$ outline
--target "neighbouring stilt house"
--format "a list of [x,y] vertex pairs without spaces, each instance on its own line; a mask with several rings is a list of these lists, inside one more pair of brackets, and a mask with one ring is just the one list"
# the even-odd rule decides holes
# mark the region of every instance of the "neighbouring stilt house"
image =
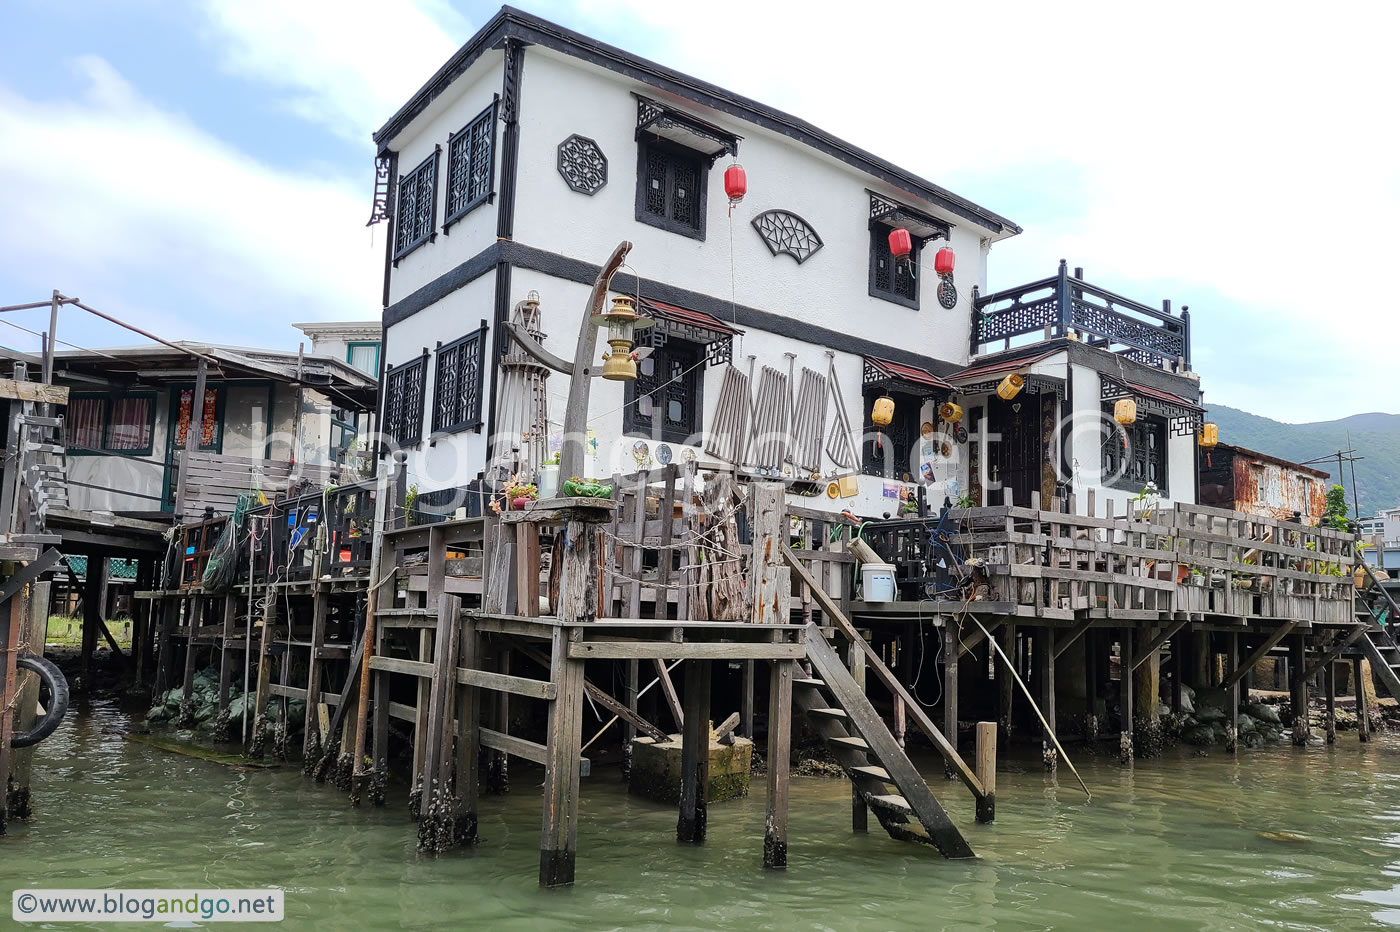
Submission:
[[[251,753],[302,754],[305,772],[377,803],[406,794],[424,851],[476,841],[480,791],[507,792],[512,759],[544,766],[539,882],[574,881],[580,785],[595,765],[665,745],[679,757],[677,839],[703,842],[714,773],[733,733],[767,743],[765,866],[787,865],[788,762],[794,735],[821,741],[852,782],[852,829],[864,831],[871,813],[890,836],[966,858],[972,828],[946,811],[905,748],[924,741],[970,794],[977,823],[995,820],[996,747],[1024,735],[1057,767],[1065,738],[1114,740],[1124,763],[1155,751],[1179,719],[1187,684],[1219,696],[1223,741],[1236,750],[1251,671],[1262,658],[1288,654],[1295,742],[1306,742],[1308,685],[1320,678],[1331,711],[1337,676],[1357,677],[1366,661],[1395,696],[1397,648],[1375,619],[1395,607],[1356,555],[1354,535],[1300,521],[1199,503],[1198,483],[1217,436],[1203,421],[1186,308],[1148,305],[1097,286],[1062,261],[1046,278],[1008,289],[987,287],[989,252],[1016,224],[794,117],[508,7],[465,44],[376,135],[380,166],[371,221],[386,223],[379,471],[373,478],[311,490],[183,528],[197,567],[212,536],[231,535],[248,559],[228,586],[204,587],[196,570],[136,595],[159,647],[157,695],[191,722],[195,673],[210,664],[218,674],[216,736],[243,740]],[[940,679],[934,706],[917,700],[919,676]],[[605,327],[606,355],[589,347]]]

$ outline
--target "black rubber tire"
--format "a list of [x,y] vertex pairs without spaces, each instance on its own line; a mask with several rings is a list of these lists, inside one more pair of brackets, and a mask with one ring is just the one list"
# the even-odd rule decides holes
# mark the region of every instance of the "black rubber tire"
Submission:
[[58,727],[66,714],[70,704],[69,686],[61,670],[49,660],[35,655],[22,655],[17,658],[17,669],[32,671],[40,677],[42,683],[48,687],[50,699],[44,715],[30,730],[12,735],[11,748],[22,748],[34,745],[49,737]]

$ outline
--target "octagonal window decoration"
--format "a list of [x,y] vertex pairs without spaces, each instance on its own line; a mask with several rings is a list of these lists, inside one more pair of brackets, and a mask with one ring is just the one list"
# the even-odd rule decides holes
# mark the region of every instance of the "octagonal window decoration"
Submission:
[[558,145],[557,166],[559,174],[573,191],[590,196],[594,195],[606,185],[608,178],[608,163],[599,146],[593,139],[573,133]]
[[822,248],[823,242],[818,234],[803,218],[788,210],[772,209],[760,214],[751,221],[753,226],[774,256],[784,252],[793,257],[799,265]]

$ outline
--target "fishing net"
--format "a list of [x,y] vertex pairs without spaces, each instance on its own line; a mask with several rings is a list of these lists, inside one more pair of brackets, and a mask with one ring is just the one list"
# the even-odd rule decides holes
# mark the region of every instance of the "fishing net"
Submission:
[[230,591],[235,579],[241,550],[239,546],[239,534],[247,513],[251,506],[252,494],[244,493],[239,496],[238,502],[209,557],[201,581],[203,591],[213,594],[221,594]]

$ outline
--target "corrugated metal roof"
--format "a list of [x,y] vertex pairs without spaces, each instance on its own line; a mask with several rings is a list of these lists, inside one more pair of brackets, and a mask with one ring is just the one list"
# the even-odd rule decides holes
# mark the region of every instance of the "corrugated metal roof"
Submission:
[[955,385],[963,385],[1026,368],[1053,355],[1053,351],[1031,357],[973,366],[960,370],[948,376],[948,381]]
[[947,389],[954,388],[948,382],[927,370],[871,356],[864,357],[868,364],[892,378],[936,388]]
[[673,305],[647,298],[641,298],[642,309],[652,316],[659,317],[676,322],[705,328],[729,335],[736,335],[744,333],[733,325],[707,313]]

